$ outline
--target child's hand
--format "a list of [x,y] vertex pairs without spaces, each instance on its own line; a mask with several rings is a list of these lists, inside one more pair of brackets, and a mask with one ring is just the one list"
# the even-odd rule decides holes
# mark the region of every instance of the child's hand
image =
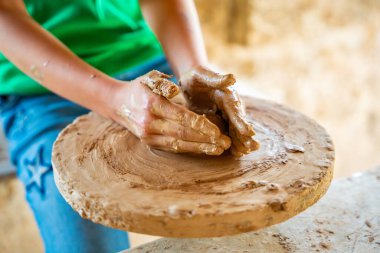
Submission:
[[199,115],[189,110],[183,106],[173,103],[166,98],[175,95],[178,91],[175,84],[166,79],[168,76],[157,71],[152,71],[147,74],[136,79],[128,83],[124,82],[114,90],[113,96],[114,120],[128,129],[143,142],[155,148],[178,153],[183,152],[202,153],[210,155],[220,155],[225,150],[229,148],[231,144],[230,138],[222,134],[217,126],[212,123],[204,116]]
[[231,150],[234,155],[241,156],[259,148],[259,144],[252,138],[255,134],[252,126],[245,120],[245,111],[238,96],[232,87],[235,82],[235,78],[232,74],[222,75],[202,66],[197,66],[181,76],[180,81],[181,86],[188,101],[190,109],[195,112],[208,115],[215,114],[218,110],[222,112],[223,118],[229,123],[229,135],[232,140],[232,145]]

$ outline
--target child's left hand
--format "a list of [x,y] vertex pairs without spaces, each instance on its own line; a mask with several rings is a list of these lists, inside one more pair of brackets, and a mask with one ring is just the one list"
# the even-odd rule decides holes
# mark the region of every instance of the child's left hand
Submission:
[[236,92],[232,87],[236,80],[232,74],[222,75],[203,66],[197,66],[180,76],[180,84],[188,102],[190,110],[191,110],[200,114],[214,115],[219,111],[221,112],[223,117],[229,124],[229,134],[232,140],[231,151],[235,156],[241,156],[250,152],[259,149],[259,144],[252,138],[255,134],[253,127],[245,118],[245,111],[240,99]]

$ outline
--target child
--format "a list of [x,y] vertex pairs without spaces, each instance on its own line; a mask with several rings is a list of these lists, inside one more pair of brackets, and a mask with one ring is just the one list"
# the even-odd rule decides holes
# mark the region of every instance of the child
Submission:
[[[12,161],[17,167],[18,178],[25,184],[27,200],[33,211],[43,239],[46,252],[116,252],[129,247],[127,234],[83,219],[62,199],[54,183],[51,162],[52,145],[58,133],[78,116],[92,110],[126,127],[144,142],[155,148],[176,152],[192,152],[218,155],[231,146],[230,139],[221,133],[215,125],[205,118],[193,112],[206,113],[221,111],[230,124],[230,131],[233,135],[231,149],[234,154],[242,155],[258,147],[252,139],[253,129],[245,120],[238,97],[230,86],[235,82],[231,75],[220,75],[207,68],[208,62],[194,4],[188,0],[139,0],[64,0],[60,1],[38,0],[0,0],[0,108],[2,124],[8,141]],[[143,83],[149,80],[160,83],[167,77],[160,72],[171,74],[171,69],[163,56],[164,52],[189,101],[189,108],[174,103],[156,94]],[[144,21],[139,8],[157,37],[158,41]],[[154,69],[160,71],[147,73]]]

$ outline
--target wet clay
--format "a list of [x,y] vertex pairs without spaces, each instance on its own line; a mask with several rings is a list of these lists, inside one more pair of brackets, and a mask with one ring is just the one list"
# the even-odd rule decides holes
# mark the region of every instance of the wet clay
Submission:
[[162,73],[156,70],[151,70],[142,81],[142,83],[146,84],[152,91],[154,93],[165,97],[169,99],[170,99],[176,96],[179,92],[179,88],[172,82],[167,79],[172,77],[172,76]]
[[252,98],[243,98],[246,108],[248,121],[253,124],[256,132],[255,138],[260,144],[260,149],[247,155],[237,158],[227,153],[220,156],[193,155],[177,154],[151,149],[142,143],[126,129],[93,113],[80,117],[62,131],[54,145],[53,154],[53,162],[55,181],[61,193],[69,204],[83,217],[108,226],[134,232],[171,237],[206,237],[230,235],[254,230],[284,221],[299,213],[316,202],[326,191],[331,182],[334,157],[333,142],[324,129],[314,121],[297,112],[275,103]]

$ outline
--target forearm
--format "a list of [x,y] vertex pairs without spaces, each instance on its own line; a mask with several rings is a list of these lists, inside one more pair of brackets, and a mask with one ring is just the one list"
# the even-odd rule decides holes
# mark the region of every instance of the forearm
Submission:
[[105,108],[107,97],[113,85],[117,85],[117,82],[100,71],[86,63],[74,54],[64,45],[44,29],[29,16],[26,12],[17,10],[11,11],[0,7],[0,49],[2,53],[22,71],[47,88],[55,93],[108,117],[108,108]]
[[175,74],[178,77],[183,73],[187,71],[192,67],[198,65],[207,65],[207,57],[202,35],[196,10],[193,1],[189,0],[167,0],[163,1],[151,0],[140,0],[141,7],[145,18],[151,28],[158,38],[171,65],[174,69]]

